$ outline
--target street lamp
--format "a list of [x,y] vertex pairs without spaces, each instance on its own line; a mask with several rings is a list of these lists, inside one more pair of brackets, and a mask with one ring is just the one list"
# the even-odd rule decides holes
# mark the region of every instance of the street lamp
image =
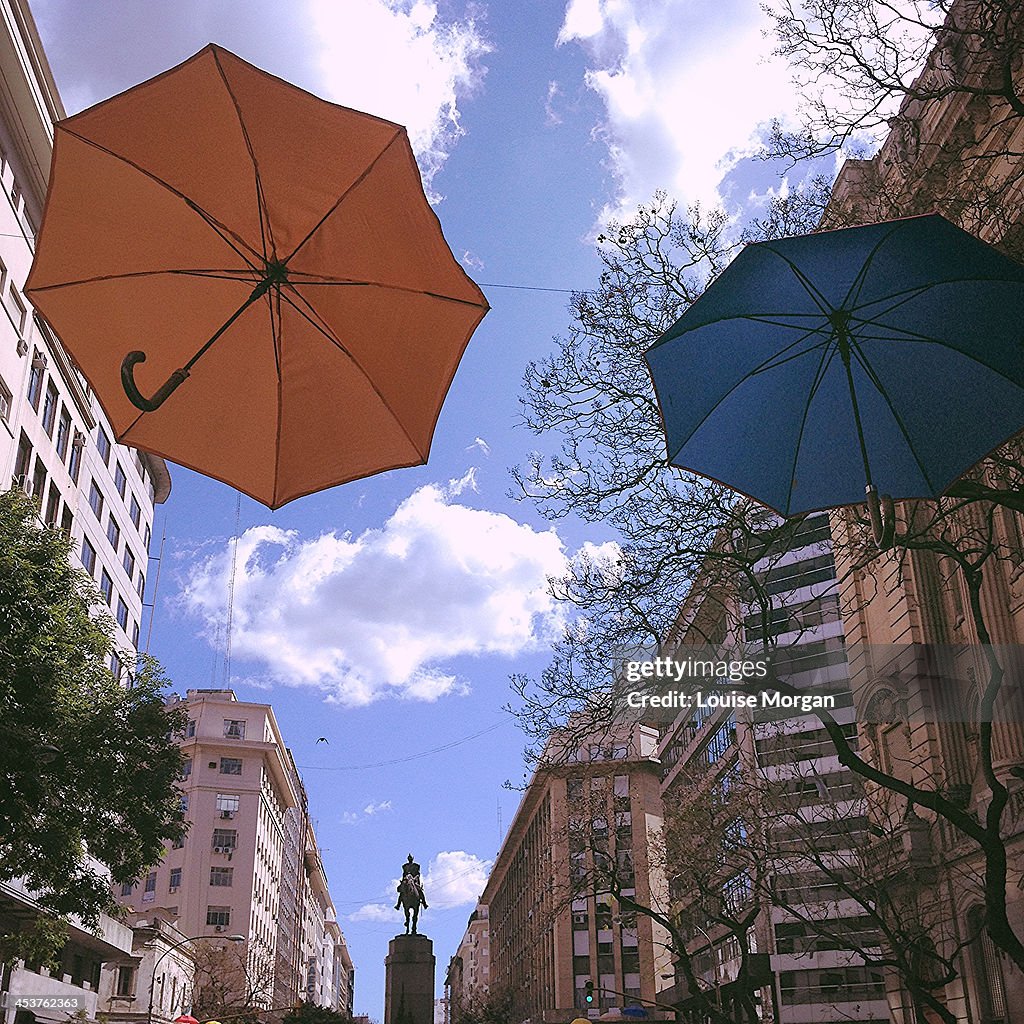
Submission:
[[[153,1010],[156,974],[157,967],[161,960],[168,954],[188,943],[205,939],[222,939],[235,943],[246,941],[246,937],[239,934],[234,935],[203,935],[186,938],[170,946],[159,955],[154,961],[150,981],[146,1024],[153,1024]],[[158,932],[158,926],[154,926]]]

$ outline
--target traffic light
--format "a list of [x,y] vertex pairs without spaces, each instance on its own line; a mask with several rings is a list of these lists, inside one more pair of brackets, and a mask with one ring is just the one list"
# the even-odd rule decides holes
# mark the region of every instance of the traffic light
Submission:
[[592,1005],[594,1002],[594,985],[593,981],[587,981],[585,984],[585,1000],[588,1006]]

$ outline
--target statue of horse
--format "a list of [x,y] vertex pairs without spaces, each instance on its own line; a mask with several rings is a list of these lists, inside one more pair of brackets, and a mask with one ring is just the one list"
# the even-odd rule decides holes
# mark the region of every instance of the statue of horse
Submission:
[[400,907],[404,909],[406,934],[417,934],[417,925],[420,909],[427,906],[420,887],[416,881],[416,876],[407,873],[402,879],[398,887],[398,903],[396,909]]

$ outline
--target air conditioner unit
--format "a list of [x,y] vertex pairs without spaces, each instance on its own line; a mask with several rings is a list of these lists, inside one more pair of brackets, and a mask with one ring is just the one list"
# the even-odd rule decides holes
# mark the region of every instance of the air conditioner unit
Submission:
[[33,369],[45,369],[47,366],[47,360],[44,354],[37,351],[34,355],[31,364]]
[[236,812],[229,810],[223,810],[221,813],[221,819],[233,819]]
[[217,762],[215,761],[211,761],[209,762],[208,763],[208,768],[213,769],[217,768]]
[[213,846],[213,852],[218,854],[222,854],[226,852],[226,848],[222,846]]
[[81,431],[75,430],[72,442],[73,447],[80,448],[84,448],[86,441],[86,435]]
[[219,924],[215,926],[215,931],[218,932],[223,932],[227,926]]
[[169,892],[172,893],[176,892],[178,890],[178,886],[169,886]]
[[20,357],[24,357],[27,353],[29,347],[27,341],[19,337],[16,344],[17,354]]

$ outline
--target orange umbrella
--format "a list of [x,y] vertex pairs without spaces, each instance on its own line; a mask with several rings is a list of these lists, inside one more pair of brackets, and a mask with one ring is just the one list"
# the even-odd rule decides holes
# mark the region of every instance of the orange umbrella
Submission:
[[63,342],[96,393],[120,440],[233,485],[274,509],[307,493],[385,470],[425,463],[437,417],[465,346],[489,307],[481,291],[456,262],[426,199],[404,127],[324,101],[254,67],[226,50],[212,44],[175,68],[58,124],[46,209],[26,293]]

